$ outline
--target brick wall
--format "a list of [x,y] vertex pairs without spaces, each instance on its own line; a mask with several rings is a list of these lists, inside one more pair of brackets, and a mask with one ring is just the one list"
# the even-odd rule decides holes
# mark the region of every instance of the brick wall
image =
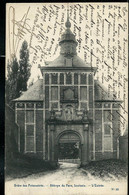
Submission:
[[96,152],[95,155],[95,160],[103,160],[116,158],[116,151],[115,153],[111,152],[103,152],[105,153],[100,152]]
[[22,152],[24,152],[24,147],[25,143],[24,145],[25,141],[25,114],[23,110],[18,110],[17,113],[17,122],[20,127],[20,152],[24,153]]
[[120,155],[120,157],[119,155],[120,159],[126,162],[128,162],[128,135],[124,136],[121,136],[119,142],[119,150],[120,154],[119,152]]
[[119,137],[120,129],[120,121],[119,123],[120,118],[119,111],[115,110],[114,109],[112,113],[113,115],[112,127],[113,129],[113,150],[117,150],[117,138]]
[[[36,155],[42,156],[40,155],[42,155],[43,147],[43,112],[42,110],[36,110],[39,108],[37,107],[38,103],[37,101],[36,105],[37,109],[36,108],[35,115],[36,113],[35,119],[36,135]],[[25,151],[25,110],[17,110],[17,122],[20,128],[20,152],[24,153]],[[32,111],[35,108],[31,108]]]
[[102,150],[102,110],[96,110],[95,113],[95,150],[98,151]]
[[43,111],[41,110],[36,110],[36,152],[43,151]]
[[12,157],[13,161],[15,158],[15,154],[19,153],[18,152],[18,130],[19,130],[17,125],[15,123],[15,117],[14,119],[15,114],[13,110],[7,105],[5,105],[5,152],[6,158],[5,160],[9,162]]

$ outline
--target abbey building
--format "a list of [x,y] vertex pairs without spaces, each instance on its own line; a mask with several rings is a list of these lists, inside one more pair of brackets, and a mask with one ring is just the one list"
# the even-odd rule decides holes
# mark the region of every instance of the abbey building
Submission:
[[71,25],[68,18],[66,25],[66,30],[62,35],[59,43],[60,47],[60,55],[53,61],[46,62],[46,65],[40,67],[42,78],[38,80],[20,97],[14,100],[15,104],[15,122],[19,125],[18,137],[18,141],[17,141],[19,152],[29,155],[32,154],[36,157],[56,163],[61,159],[79,159],[82,164],[86,164],[90,161],[95,160],[114,158],[119,158],[119,145],[120,123],[120,119],[119,110],[121,101],[114,99],[113,95],[108,93],[107,89],[98,81],[94,79],[97,68],[86,63],[78,57],[76,50],[77,42],[74,35],[70,29]]

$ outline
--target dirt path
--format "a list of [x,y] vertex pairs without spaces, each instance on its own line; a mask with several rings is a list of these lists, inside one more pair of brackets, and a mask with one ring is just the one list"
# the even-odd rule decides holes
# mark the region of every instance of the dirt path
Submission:
[[87,172],[86,172],[82,169],[78,169],[78,165],[74,164],[66,163],[62,163],[59,169],[54,171],[43,172],[35,174],[33,174],[25,178],[16,179],[9,181],[7,181],[5,185],[6,189],[6,195],[59,195],[68,195],[66,194],[75,195],[102,195],[106,194],[108,195],[112,194],[117,195],[126,195],[126,189],[127,187],[126,180],[120,180],[122,181],[115,180],[115,178],[111,181],[108,179],[105,181],[99,178],[96,178],[92,176]]

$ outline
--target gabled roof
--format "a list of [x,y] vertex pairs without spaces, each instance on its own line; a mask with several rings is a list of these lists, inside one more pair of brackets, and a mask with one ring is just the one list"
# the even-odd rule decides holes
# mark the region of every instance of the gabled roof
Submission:
[[[62,55],[58,56],[54,61],[46,61],[45,63],[47,68],[48,67],[61,67],[64,68],[62,67],[67,67],[66,64],[66,59],[68,58]],[[86,68],[87,67],[91,67],[92,68],[90,64],[84,62],[79,56],[75,55],[71,58],[72,62],[72,68],[77,67],[82,67]]]
[[94,95],[95,93],[95,101],[113,101],[111,102],[116,101],[122,101],[120,99],[116,99],[114,95],[113,96],[113,92],[112,94],[111,91],[109,95],[108,90],[100,81],[96,80],[94,81],[95,85],[94,83],[95,90]]
[[38,80],[26,91],[18,98],[12,101],[39,101],[43,100],[43,81],[44,80],[40,79]]
[[[44,96],[43,91],[43,81],[44,80],[40,79],[38,80],[25,92],[18,98],[12,101],[42,101]],[[94,91],[95,97],[95,101],[112,101],[110,102],[118,101],[122,101],[118,99],[116,99],[114,98],[113,93],[108,94],[108,91],[106,87],[101,84],[98,80],[95,80],[95,87],[94,85],[95,89],[95,93]]]

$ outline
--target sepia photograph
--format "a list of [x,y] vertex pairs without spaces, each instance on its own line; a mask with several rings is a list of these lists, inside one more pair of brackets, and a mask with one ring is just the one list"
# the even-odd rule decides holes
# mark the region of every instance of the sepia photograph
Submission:
[[58,3],[6,3],[6,49],[5,82],[5,195],[78,195],[127,195],[128,157],[128,3],[120,3],[113,2],[99,3],[65,3],[62,2]]

